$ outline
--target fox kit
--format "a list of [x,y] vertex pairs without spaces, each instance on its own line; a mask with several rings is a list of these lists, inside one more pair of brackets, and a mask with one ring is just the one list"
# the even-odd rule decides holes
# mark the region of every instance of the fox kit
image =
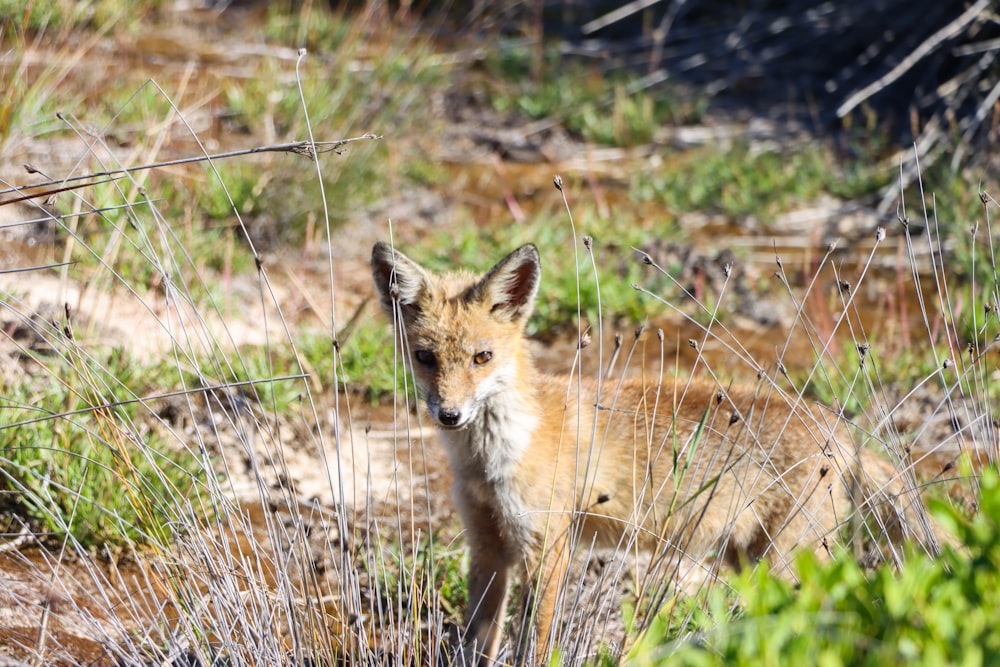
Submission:
[[529,623],[523,623],[517,650],[526,659],[533,640],[535,660],[544,660],[550,645],[554,607],[573,541],[614,547],[631,538],[640,546],[680,559],[738,567],[765,558],[780,568],[793,548],[827,549],[850,517],[870,515],[872,523],[896,536],[907,526],[909,502],[890,465],[867,451],[855,451],[837,415],[782,394],[775,387],[723,386],[710,381],[678,380],[650,386],[639,379],[623,381],[600,393],[598,383],[548,376],[534,369],[523,330],[534,305],[540,279],[540,259],[533,244],[516,249],[480,278],[463,273],[434,275],[388,245],[378,242],[372,254],[373,277],[383,309],[405,331],[417,383],[445,447],[455,477],[454,494],[470,553],[464,659],[487,666],[499,651],[510,577],[516,568],[522,571]]

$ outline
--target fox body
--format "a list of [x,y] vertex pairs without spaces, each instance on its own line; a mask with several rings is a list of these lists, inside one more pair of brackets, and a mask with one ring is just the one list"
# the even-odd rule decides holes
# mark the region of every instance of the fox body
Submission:
[[604,384],[545,375],[534,369],[523,330],[534,304],[540,280],[540,257],[532,244],[517,249],[480,278],[465,273],[433,274],[383,242],[373,247],[372,272],[383,309],[405,330],[417,382],[445,448],[454,474],[454,494],[470,551],[465,659],[487,665],[496,657],[501,639],[510,576],[520,567],[527,596],[518,650],[526,658],[533,638],[535,658],[543,660],[548,651],[554,608],[573,541],[614,547],[634,543],[682,561],[740,566],[765,558],[780,568],[793,548],[825,549],[862,505],[874,508],[881,528],[898,533],[905,519],[897,509],[905,499],[890,465],[866,451],[856,452],[834,413],[779,394],[773,387],[722,386],[710,381],[682,380],[650,385],[639,379]]

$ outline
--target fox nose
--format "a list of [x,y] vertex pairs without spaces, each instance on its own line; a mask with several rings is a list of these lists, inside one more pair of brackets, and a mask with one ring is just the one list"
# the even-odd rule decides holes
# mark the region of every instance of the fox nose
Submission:
[[461,413],[457,410],[450,410],[441,408],[438,413],[438,418],[441,424],[445,426],[455,426],[460,422]]

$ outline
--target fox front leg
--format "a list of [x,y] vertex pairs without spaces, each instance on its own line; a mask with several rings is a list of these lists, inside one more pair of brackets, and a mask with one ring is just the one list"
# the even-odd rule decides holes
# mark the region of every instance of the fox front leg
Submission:
[[486,667],[492,664],[499,650],[502,634],[508,595],[511,560],[502,549],[483,544],[471,544],[470,549],[470,568],[468,576],[468,606],[466,616],[466,632],[463,650],[465,664]]
[[537,565],[528,562],[522,588],[524,592],[518,621],[515,665],[547,665],[549,658],[549,648],[554,640],[554,624],[560,592],[565,582],[569,559],[569,544],[563,536],[544,552]]

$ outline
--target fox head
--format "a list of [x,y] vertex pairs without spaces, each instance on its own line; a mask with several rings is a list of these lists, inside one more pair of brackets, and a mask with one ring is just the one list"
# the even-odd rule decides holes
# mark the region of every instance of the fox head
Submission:
[[437,424],[446,429],[462,428],[475,420],[490,399],[511,390],[524,390],[517,384],[527,362],[523,339],[523,329],[533,309],[540,279],[540,259],[535,245],[525,245],[512,252],[480,278],[463,273],[432,274],[386,243],[378,243],[373,247],[372,262],[373,277],[383,310],[397,325],[402,325],[412,357],[414,373],[430,414]]

